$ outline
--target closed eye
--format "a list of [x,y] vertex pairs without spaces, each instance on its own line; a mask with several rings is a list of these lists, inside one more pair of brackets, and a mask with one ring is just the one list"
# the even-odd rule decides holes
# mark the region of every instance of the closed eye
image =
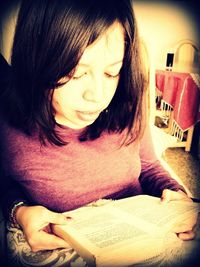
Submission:
[[[121,73],[113,74],[105,73],[104,75],[108,78],[115,79],[113,78],[118,78],[120,74]],[[86,74],[87,76],[87,72],[83,72],[85,73],[78,75],[74,75],[72,78],[72,79],[77,80],[83,78]]]
[[121,73],[113,74],[105,73],[105,75],[106,77],[114,79],[114,78],[118,78],[120,74]]
[[84,72],[84,73],[76,76],[75,74],[72,78],[72,79],[76,80],[80,79],[86,75],[87,73],[88,72]]

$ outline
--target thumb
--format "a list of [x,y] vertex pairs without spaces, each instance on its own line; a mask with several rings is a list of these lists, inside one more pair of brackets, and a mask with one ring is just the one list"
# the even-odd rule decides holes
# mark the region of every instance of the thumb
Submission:
[[33,252],[37,252],[41,250],[51,250],[59,248],[70,248],[70,245],[63,239],[53,234],[48,233],[44,231],[40,231],[36,233],[35,232],[34,241],[34,242],[30,240],[27,240]]
[[58,224],[62,225],[63,224],[68,224],[69,222],[72,218],[61,213],[57,213],[55,212],[49,211],[48,217],[49,223]]
[[166,203],[168,203],[171,199],[171,190],[167,189],[164,189],[162,193],[161,200],[161,202]]

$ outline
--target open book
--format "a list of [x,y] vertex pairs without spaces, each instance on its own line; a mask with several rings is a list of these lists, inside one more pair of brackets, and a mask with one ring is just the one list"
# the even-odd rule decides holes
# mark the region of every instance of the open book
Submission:
[[189,224],[197,214],[199,210],[199,204],[185,201],[171,201],[167,203],[161,203],[160,198],[145,195],[141,195],[114,201],[108,201],[98,202],[63,214],[74,218],[66,225],[53,225],[53,232],[67,241],[87,263],[90,266],[112,267],[123,266],[130,266],[134,264],[144,262],[163,253],[172,246],[181,242],[175,233],[177,229],[187,221]]

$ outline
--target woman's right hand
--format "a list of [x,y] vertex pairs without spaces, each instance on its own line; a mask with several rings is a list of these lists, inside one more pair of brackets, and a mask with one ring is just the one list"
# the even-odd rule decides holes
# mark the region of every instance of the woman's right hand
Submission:
[[52,250],[58,248],[70,248],[69,244],[64,240],[57,236],[52,233],[51,228],[51,224],[67,224],[68,220],[63,214],[59,213],[53,212],[42,206],[22,206],[17,209],[16,214],[16,220],[23,230],[27,241],[32,251],[35,252],[42,250]]

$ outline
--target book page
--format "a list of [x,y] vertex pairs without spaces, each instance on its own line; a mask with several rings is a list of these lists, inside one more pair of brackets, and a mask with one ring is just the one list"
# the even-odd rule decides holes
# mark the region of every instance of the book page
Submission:
[[[181,242],[174,233],[168,231],[173,230],[174,224],[180,223],[181,220],[185,220],[198,210],[199,206],[195,203],[182,203],[179,201],[172,201],[168,203],[161,203],[159,198],[143,195],[119,200],[111,201],[104,205],[96,206],[86,206],[73,211],[63,213],[73,218],[68,225],[57,225],[53,227],[56,234],[67,240],[72,247],[86,260],[91,263],[95,262],[99,266],[127,266],[131,266],[131,264],[141,262],[165,253],[167,249],[173,246],[179,247]],[[153,243],[153,247],[148,245]]]
[[[68,241],[71,246],[88,262],[92,264],[92,259],[99,266],[120,266],[127,266],[133,263],[139,262],[148,258],[162,253],[164,248],[163,235],[161,239],[157,234],[156,238],[146,231],[145,227],[139,227],[132,219],[131,221],[128,215],[122,216],[108,206],[82,208],[71,212],[66,212],[67,216],[72,216],[73,220],[67,225],[54,225],[53,229],[55,233]],[[149,247],[149,243],[154,242],[154,247]],[[141,253],[145,247],[146,253]]]
[[73,212],[68,212],[67,215],[72,217],[73,219],[66,228],[66,230],[71,231],[77,232],[79,236],[85,239],[92,244],[92,245],[102,249],[111,246],[118,246],[118,243],[126,242],[131,239],[135,240],[142,237],[148,233],[145,229],[137,226],[130,218],[126,213],[123,217],[119,214],[121,213],[117,213],[111,208],[110,210],[109,205],[107,206],[82,208]]
[[162,203],[160,199],[156,197],[145,195],[138,196],[127,198],[119,201],[115,201],[111,204],[117,209],[128,214],[144,220],[152,224],[161,228],[165,232],[172,231],[172,232],[176,230],[176,226],[181,223],[183,224],[192,222],[196,217],[198,212],[200,212],[200,204],[187,201],[183,201],[177,200],[166,203]]

